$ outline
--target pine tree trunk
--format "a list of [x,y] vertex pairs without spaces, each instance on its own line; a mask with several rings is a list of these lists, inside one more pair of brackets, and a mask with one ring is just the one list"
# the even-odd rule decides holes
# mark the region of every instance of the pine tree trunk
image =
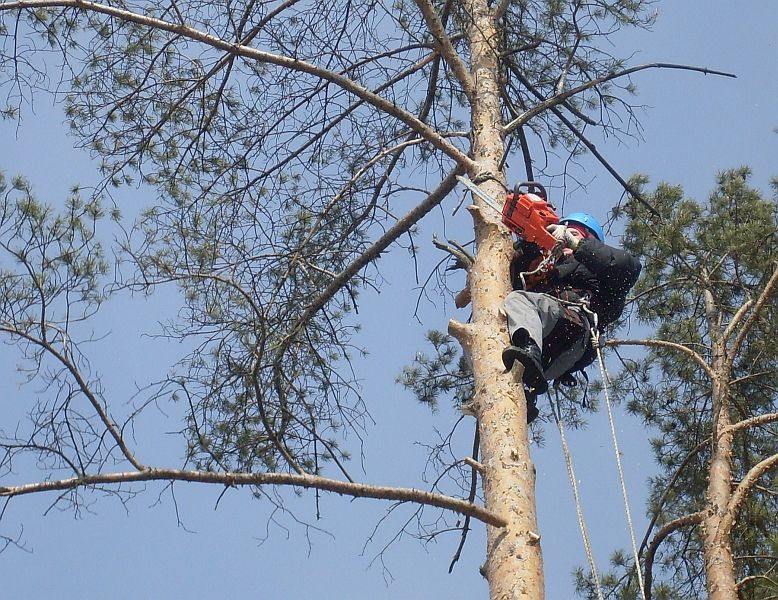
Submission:
[[[452,322],[450,330],[462,343],[471,359],[475,381],[474,407],[479,420],[482,461],[484,465],[483,483],[486,506],[509,520],[506,528],[488,527],[486,560],[483,572],[488,579],[491,600],[543,599],[544,593],[541,551],[537,534],[534,467],[530,459],[525,399],[522,386],[516,383],[512,374],[504,374],[501,353],[508,342],[506,320],[501,311],[502,302],[510,290],[508,268],[513,249],[510,234],[499,226],[499,214],[475,201],[480,210],[473,210],[477,248],[476,259],[469,276],[473,314],[472,322],[466,326]],[[488,173],[505,183],[499,167],[504,149],[499,94],[497,56],[497,34],[492,11],[485,0],[468,0],[466,12],[473,18],[471,30],[471,56],[475,93],[473,100],[473,157],[481,171],[470,176]],[[487,178],[480,186],[493,197],[503,198],[506,190],[496,181]]]
[[730,374],[727,369],[725,344],[718,325],[718,313],[711,293],[706,291],[706,309],[708,316],[708,325],[712,342],[712,364],[714,375],[712,383],[712,400],[713,420],[708,490],[708,507],[709,513],[703,523],[703,542],[707,587],[710,600],[738,600],[737,586],[729,528],[722,530],[722,522],[726,514],[731,497],[732,464],[732,433],[725,433],[731,422],[729,411],[729,392],[728,383]]
[[722,525],[731,497],[731,479],[732,435],[724,432],[730,424],[729,409],[727,398],[728,391],[726,382],[717,371],[713,386],[713,400],[714,422],[711,460],[709,474],[708,493],[709,515],[703,523],[705,564],[708,591],[710,600],[737,600],[738,596],[733,557],[731,547],[731,531],[722,529]]

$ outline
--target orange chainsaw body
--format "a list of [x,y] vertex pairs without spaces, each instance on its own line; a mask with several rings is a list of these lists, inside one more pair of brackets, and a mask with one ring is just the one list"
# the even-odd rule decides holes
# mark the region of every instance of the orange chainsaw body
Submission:
[[513,194],[508,195],[503,206],[502,215],[502,222],[512,231],[526,241],[536,243],[548,255],[558,242],[547,230],[547,226],[559,223],[559,218],[550,204],[544,198],[532,193],[518,193],[517,189]]

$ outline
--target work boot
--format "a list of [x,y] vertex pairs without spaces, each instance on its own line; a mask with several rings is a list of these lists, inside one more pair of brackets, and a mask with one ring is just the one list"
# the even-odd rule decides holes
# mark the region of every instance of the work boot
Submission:
[[[506,348],[502,353],[502,359],[506,369],[506,372],[511,370],[515,361],[517,360],[524,365],[523,381],[528,387],[533,388],[538,395],[546,392],[548,388],[548,384],[543,375],[541,359],[541,352],[536,343],[532,340],[528,338],[524,345],[512,345]],[[514,335],[514,342],[519,341]]]

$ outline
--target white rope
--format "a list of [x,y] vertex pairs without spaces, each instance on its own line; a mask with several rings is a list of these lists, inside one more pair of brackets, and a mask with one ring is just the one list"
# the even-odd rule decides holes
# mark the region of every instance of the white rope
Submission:
[[620,482],[625,511],[627,520],[638,582],[642,599],[647,600],[636,542],[626,486],[623,471],[620,453],[608,388],[609,380],[603,357],[598,335],[596,313],[587,310],[594,318],[594,325],[591,329],[592,341],[597,353],[606,404]]
[[576,477],[571,454],[567,443],[561,416],[561,408],[559,404],[559,396],[557,390],[556,395],[557,407],[551,406],[552,412],[559,431],[563,452],[572,489],[575,503],[577,518],[583,541],[585,551],[595,588],[598,600],[604,600],[602,589],[592,550],[587,527],[585,521],[579,495]]

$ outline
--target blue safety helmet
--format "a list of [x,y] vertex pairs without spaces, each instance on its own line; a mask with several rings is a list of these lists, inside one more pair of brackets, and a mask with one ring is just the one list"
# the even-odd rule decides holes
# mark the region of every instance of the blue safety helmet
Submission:
[[560,224],[574,223],[582,225],[588,230],[600,241],[604,241],[604,232],[597,219],[590,214],[582,212],[578,212],[567,215],[560,220]]

